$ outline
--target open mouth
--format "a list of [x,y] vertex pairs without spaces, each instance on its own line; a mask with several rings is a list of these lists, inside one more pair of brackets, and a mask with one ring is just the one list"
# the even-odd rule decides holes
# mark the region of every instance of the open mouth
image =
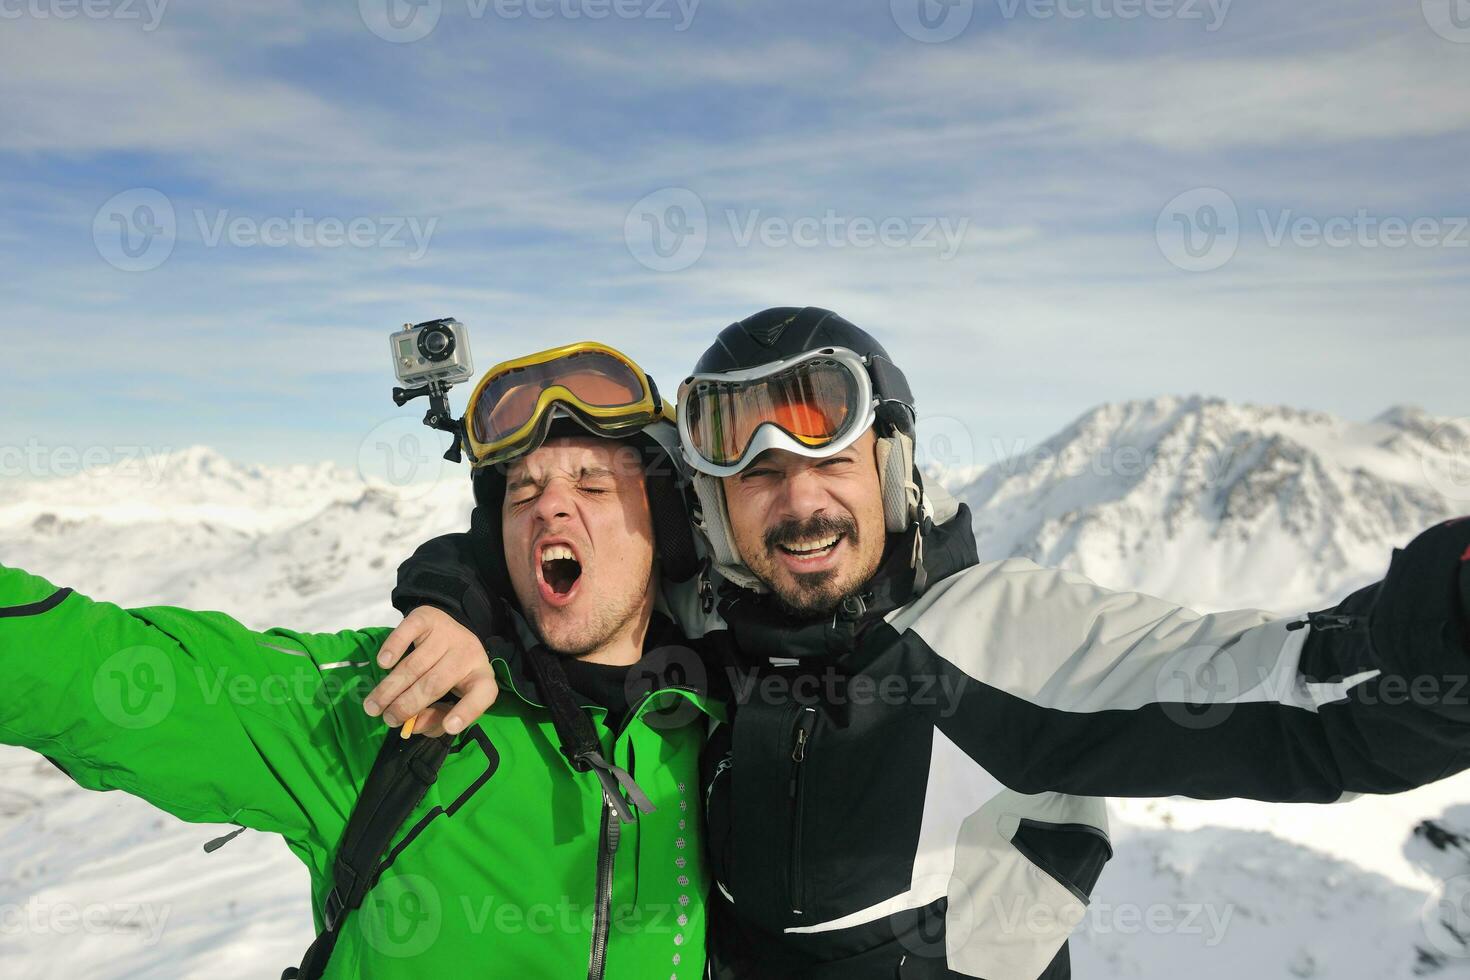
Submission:
[[553,598],[569,598],[582,574],[582,566],[572,548],[564,544],[554,543],[543,546],[540,555],[540,570],[542,582]]
[[817,561],[830,555],[839,545],[845,536],[839,533],[816,538],[794,541],[789,544],[778,545],[779,550],[785,554],[800,561]]

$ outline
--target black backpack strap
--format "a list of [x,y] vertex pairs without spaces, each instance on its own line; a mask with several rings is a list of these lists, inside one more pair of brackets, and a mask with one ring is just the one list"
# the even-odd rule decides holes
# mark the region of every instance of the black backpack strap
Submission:
[[300,966],[286,969],[281,980],[316,980],[321,976],[332,953],[346,915],[360,906],[377,879],[376,870],[394,835],[434,783],[451,746],[452,737],[429,738],[420,736],[404,741],[395,730],[389,732],[371,770],[347,824],[333,866],[333,886],[324,904],[324,928],[306,952]]
[[577,772],[593,771],[601,784],[606,800],[623,823],[631,823],[636,818],[627,799],[642,812],[651,813],[656,808],[627,771],[614,765],[603,757],[600,743],[591,720],[580,706],[580,699],[568,681],[558,656],[539,644],[526,651],[527,664],[538,691],[551,713],[561,750]]

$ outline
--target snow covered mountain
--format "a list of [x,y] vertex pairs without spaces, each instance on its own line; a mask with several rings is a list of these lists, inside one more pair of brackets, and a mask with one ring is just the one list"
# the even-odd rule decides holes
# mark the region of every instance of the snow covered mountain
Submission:
[[1378,579],[1386,567],[1389,547],[1402,545],[1419,530],[1455,514],[1470,512],[1470,419],[1439,420],[1413,408],[1395,407],[1366,424],[1290,408],[1237,405],[1198,397],[1156,399],[1097,407],[1030,452],[994,465],[955,491],[973,510],[982,559],[1018,555],[1081,572],[1101,584],[1167,596],[1204,609],[1249,606],[1289,612],[1328,600],[1349,587]]
[[[1470,511],[1470,425],[1398,407],[1365,424],[1313,413],[1192,398],[1163,398],[1096,408],[1030,453],[948,481],[972,507],[984,557],[1018,554],[1079,570],[1107,586],[1143,589],[1206,608],[1253,605],[1290,612],[1317,607],[1383,573],[1390,550],[1438,519]],[[1120,801],[1113,806],[1115,854],[1074,943],[1075,975],[1094,978],[1401,977],[1470,973],[1464,937],[1470,936],[1470,777],[1461,776],[1410,794],[1324,807],[1178,800]],[[244,466],[199,448],[125,462],[70,478],[0,483],[0,560],[124,605],[169,604],[227,610],[249,625],[325,630],[398,621],[387,600],[396,566],[421,540],[466,525],[471,493],[463,469],[449,468],[428,484],[384,485],[337,466],[274,468]],[[278,840],[250,833],[210,856],[199,845],[227,829],[186,825],[126,796],[85,792],[29,752],[0,747],[0,960],[11,977],[276,977],[311,941],[305,872]]]
[[0,559],[123,605],[163,604],[228,610],[255,627],[285,623],[311,630],[398,622],[387,599],[397,565],[424,539],[466,526],[472,502],[467,471],[448,468],[435,480],[398,486],[365,480],[358,472],[331,464],[269,468],[237,464],[208,448],[194,448],[121,462],[67,478],[0,484]]

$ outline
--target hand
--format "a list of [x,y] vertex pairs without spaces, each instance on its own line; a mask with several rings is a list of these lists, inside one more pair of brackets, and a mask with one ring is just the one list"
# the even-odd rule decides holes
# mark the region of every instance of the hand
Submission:
[[[423,606],[414,609],[385,641],[378,656],[379,665],[392,670],[365,699],[364,710],[370,716],[381,715],[390,727],[397,727],[417,714],[415,732],[431,736],[458,733],[475,721],[498,699],[499,689],[485,649],[476,635],[438,608]],[[460,696],[457,704],[439,703],[449,692]]]
[[1435,664],[1447,665],[1440,669],[1463,674],[1462,666],[1470,649],[1470,518],[1455,518],[1424,531],[1401,550],[1395,552],[1373,608],[1371,628],[1375,653],[1388,667],[1409,677],[1416,676]]

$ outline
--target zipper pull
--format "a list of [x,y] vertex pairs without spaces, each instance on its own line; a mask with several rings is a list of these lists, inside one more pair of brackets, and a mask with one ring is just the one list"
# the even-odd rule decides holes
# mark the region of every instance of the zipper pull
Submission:
[[1292,622],[1287,625],[1287,631],[1299,630],[1308,626],[1317,631],[1326,631],[1356,628],[1360,624],[1366,622],[1365,617],[1339,614],[1323,613],[1310,613],[1305,619]]
[[212,840],[204,844],[203,848],[206,853],[212,853],[242,834],[248,828],[241,826],[235,830],[227,834]]
[[797,763],[804,761],[805,755],[805,750],[808,734],[804,728],[799,728],[797,732],[797,737],[795,746],[792,755],[792,760]]
[[789,796],[792,800],[796,799],[799,787],[799,774],[801,765],[806,757],[806,751],[811,732],[810,730],[815,721],[816,708],[806,707],[801,710],[795,725],[795,739],[791,755],[792,765],[788,786]]
[[816,711],[814,707],[807,706],[802,708],[796,722],[796,738],[791,758],[796,763],[801,763],[806,757],[806,746],[816,719]]

